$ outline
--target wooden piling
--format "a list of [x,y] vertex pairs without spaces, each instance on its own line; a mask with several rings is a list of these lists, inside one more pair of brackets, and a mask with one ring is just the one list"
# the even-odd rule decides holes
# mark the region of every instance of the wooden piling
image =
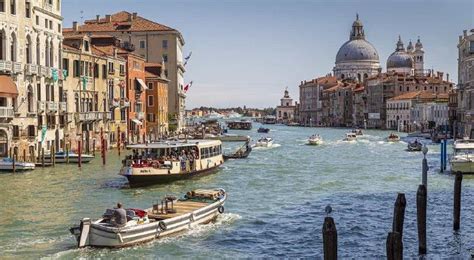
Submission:
[[45,159],[44,150],[44,146],[41,151],[41,162],[43,168],[45,165]]
[[12,160],[12,169],[14,174],[16,171],[16,157],[15,159],[16,155],[14,154],[13,153]]
[[94,137],[93,142],[93,156],[95,156],[96,146],[96,140]]
[[120,158],[121,152],[121,146],[120,142],[121,140],[120,127],[118,127],[118,135],[117,142],[118,154]]
[[102,139],[102,145],[101,143],[102,153],[102,160],[104,166],[106,163],[106,158],[105,143],[105,139]]
[[428,159],[424,158],[422,164],[422,183],[425,187],[427,190],[427,175],[429,167],[428,166],[427,160]]
[[69,148],[70,144],[66,144],[66,163],[69,164]]
[[403,235],[403,231],[404,217],[406,205],[405,193],[398,193],[398,194],[394,207],[394,212],[392,230],[394,232],[398,232],[402,238]]
[[51,161],[53,168],[55,165],[55,151],[56,153],[55,148],[53,145],[51,148]]
[[78,143],[78,167],[81,168],[82,152],[82,147],[81,140],[79,140]]
[[334,221],[332,217],[325,217],[325,218],[322,231],[323,235],[323,243],[324,259],[327,260],[336,260],[337,258],[337,232],[336,227]]
[[460,229],[460,223],[461,203],[461,187],[463,176],[461,172],[456,172],[454,187],[454,201],[453,222],[453,230],[457,230],[456,231]]
[[416,202],[417,204],[417,225],[418,231],[419,251],[419,255],[424,255],[427,253],[426,234],[426,223],[427,201],[427,190],[425,186],[423,185],[419,185],[417,192]]
[[397,232],[389,232],[387,237],[386,246],[387,260],[399,260],[403,259],[403,247],[402,236]]
[[444,164],[443,166],[444,160],[444,145],[442,141],[440,144],[440,149],[441,147],[440,152],[440,172],[444,172]]

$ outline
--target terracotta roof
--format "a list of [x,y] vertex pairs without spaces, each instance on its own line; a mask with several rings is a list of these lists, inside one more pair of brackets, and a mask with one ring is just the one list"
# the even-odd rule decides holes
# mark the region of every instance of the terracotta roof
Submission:
[[63,50],[75,51],[79,51],[79,49],[75,47],[64,44],[63,45]]
[[387,101],[407,100],[415,99],[428,100],[437,100],[448,99],[448,94],[438,94],[432,93],[425,91],[417,91],[413,92],[409,92],[392,98]]
[[[111,15],[111,21],[107,22],[105,17],[98,20],[87,20],[84,24],[79,26],[79,31],[101,32],[124,31],[178,31],[172,28],[149,20],[137,15],[131,22],[128,17],[133,15],[127,11],[122,11]],[[71,28],[66,28],[62,31],[68,33],[74,30]]]

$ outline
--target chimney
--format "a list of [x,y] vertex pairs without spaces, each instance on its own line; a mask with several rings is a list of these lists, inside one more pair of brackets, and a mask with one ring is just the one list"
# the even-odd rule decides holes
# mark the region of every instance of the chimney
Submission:
[[447,78],[446,76],[446,81],[449,82],[449,73],[446,74]]
[[132,19],[135,20],[137,17],[137,12],[134,12],[132,15]]
[[106,15],[105,18],[107,23],[108,23],[112,22],[111,15]]
[[114,52],[114,58],[117,58],[117,54],[118,52],[117,48],[113,48]]
[[132,15],[133,14],[128,13],[128,16],[127,21],[130,22],[131,22],[133,18]]
[[463,30],[463,36],[466,37],[467,35],[467,30]]
[[78,25],[77,21],[73,21],[73,31],[76,32],[78,31]]
[[100,15],[96,15],[96,22],[99,23],[100,19]]

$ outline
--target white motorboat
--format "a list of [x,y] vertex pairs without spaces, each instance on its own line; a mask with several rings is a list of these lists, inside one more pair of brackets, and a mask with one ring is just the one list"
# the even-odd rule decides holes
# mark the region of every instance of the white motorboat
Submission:
[[353,132],[351,133],[354,133],[358,136],[362,136],[363,134],[362,130],[360,129],[355,129],[351,131]]
[[188,192],[181,200],[173,196],[167,196],[159,203],[154,204],[151,208],[145,209],[127,209],[127,223],[123,226],[117,226],[113,216],[114,210],[109,208],[102,217],[94,221],[89,218],[83,218],[78,226],[70,228],[70,232],[75,236],[78,243],[79,248],[88,246],[95,247],[103,247],[118,248],[130,246],[150,241],[184,231],[200,224],[206,224],[216,219],[218,215],[224,213],[224,205],[227,195],[224,189],[217,189],[213,190],[196,190]]
[[259,139],[256,144],[256,147],[271,147],[273,143],[273,139],[269,137],[266,137]]
[[355,141],[357,140],[357,136],[356,133],[350,132],[352,133],[346,133],[346,137],[342,140],[345,141]]
[[322,143],[322,139],[319,134],[315,134],[317,135],[313,135],[309,137],[308,142],[309,145],[320,145]]
[[[56,153],[55,154],[55,162],[58,163],[67,163],[68,157],[66,152],[58,152]],[[79,154],[70,151],[69,154],[69,163],[78,163],[79,158]],[[85,154],[81,154],[81,163],[87,163],[93,160],[94,156],[93,155]],[[46,161],[50,161],[51,160],[51,156],[52,155],[48,154],[44,156]]]
[[422,151],[422,147],[423,147],[422,143],[417,140],[416,140],[413,142],[408,143],[407,147],[408,151]]
[[392,133],[387,137],[387,142],[396,142],[400,141],[400,137],[396,134]]
[[453,147],[454,152],[450,160],[451,168],[451,172],[474,173],[474,140],[465,139],[467,140],[458,140],[454,142]]
[[[3,157],[0,161],[0,171],[13,172],[13,159],[8,157],[4,158]],[[33,170],[35,169],[35,165],[34,163],[24,162],[15,162],[15,171],[22,171]]]

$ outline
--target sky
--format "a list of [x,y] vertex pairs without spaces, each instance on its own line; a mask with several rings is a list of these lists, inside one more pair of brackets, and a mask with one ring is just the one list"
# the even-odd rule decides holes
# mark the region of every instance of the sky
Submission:
[[407,47],[408,40],[416,41],[419,36],[425,49],[425,68],[450,73],[450,81],[457,82],[457,47],[458,37],[465,30],[474,29],[474,0],[435,0],[431,1],[413,0],[335,0],[331,1],[315,0],[149,0],[63,0],[62,12],[64,19],[63,28],[72,27],[72,21],[81,21],[81,10],[83,19],[94,19],[97,14],[102,16],[124,10],[137,13],[143,17],[179,30],[185,39],[184,55],[192,51],[192,56],[186,68],[185,82],[193,81],[193,85],[187,93],[186,105],[187,109],[202,106],[227,107],[242,106],[263,108],[277,106],[286,86],[294,100],[298,99],[298,85],[303,81],[326,75],[333,70],[336,54],[341,45],[348,40],[351,27],[357,12],[364,25],[366,39],[374,45],[378,52],[382,68],[385,72],[387,58],[394,51],[399,34]]

